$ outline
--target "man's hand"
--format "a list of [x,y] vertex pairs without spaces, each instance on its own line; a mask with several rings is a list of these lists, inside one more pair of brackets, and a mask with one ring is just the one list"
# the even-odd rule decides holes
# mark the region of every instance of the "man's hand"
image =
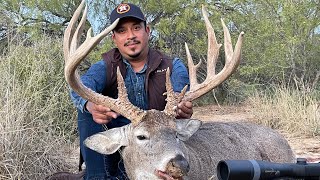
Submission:
[[92,114],[93,118],[94,121],[99,124],[106,124],[110,122],[113,119],[117,118],[119,115],[119,114],[114,112],[109,108],[101,105],[97,105],[93,103],[88,101],[86,104],[86,109]]
[[181,119],[185,118],[186,119],[191,118],[191,117],[193,113],[192,104],[192,102],[188,101],[183,101],[179,103],[176,110],[177,111],[177,115],[176,118]]

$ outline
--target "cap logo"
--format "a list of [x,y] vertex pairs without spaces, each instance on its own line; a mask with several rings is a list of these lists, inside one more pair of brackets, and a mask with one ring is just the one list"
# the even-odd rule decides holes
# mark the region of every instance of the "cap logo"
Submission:
[[130,10],[130,6],[127,4],[120,4],[117,8],[117,12],[118,14],[122,14],[128,12]]

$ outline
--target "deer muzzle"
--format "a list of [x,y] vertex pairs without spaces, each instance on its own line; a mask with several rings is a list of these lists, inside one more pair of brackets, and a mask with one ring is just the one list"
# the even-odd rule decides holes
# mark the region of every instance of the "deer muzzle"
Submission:
[[181,155],[177,155],[177,156],[169,161],[166,167],[166,174],[167,174],[175,179],[179,179],[183,176],[186,176],[190,169],[190,167],[188,161]]

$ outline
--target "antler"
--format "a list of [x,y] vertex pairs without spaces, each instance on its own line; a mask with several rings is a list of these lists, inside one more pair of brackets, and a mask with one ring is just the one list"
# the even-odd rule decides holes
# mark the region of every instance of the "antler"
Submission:
[[215,74],[215,68],[221,45],[217,43],[214,31],[210,22],[208,16],[207,12],[204,6],[202,6],[202,11],[205,22],[208,35],[207,70],[207,76],[204,82],[200,84],[197,81],[196,72],[201,62],[201,61],[196,65],[194,65],[191,55],[188,48],[188,46],[185,42],[186,51],[188,62],[189,73],[190,79],[190,91],[187,92],[183,99],[187,101],[191,101],[198,98],[214,88],[220,84],[228,78],[236,69],[240,63],[241,49],[243,38],[244,32],[241,32],[239,36],[235,47],[235,51],[233,51],[230,34],[225,24],[221,18],[221,21],[224,32],[225,61],[225,65],[223,69],[217,74]]
[[[220,84],[228,78],[236,69],[240,63],[241,49],[243,38],[244,33],[242,31],[239,36],[235,47],[235,51],[233,51],[230,34],[225,24],[221,18],[221,20],[224,32],[225,52],[225,65],[223,69],[217,74],[215,74],[215,68],[217,60],[219,55],[219,50],[222,44],[218,44],[215,35],[214,30],[208,18],[207,12],[204,6],[202,6],[202,12],[208,34],[207,71],[207,76],[204,82],[203,81],[200,85],[197,81],[196,72],[201,63],[201,61],[196,65],[194,65],[189,49],[187,44],[185,43],[186,52],[188,61],[188,65],[190,81],[190,90],[185,93],[185,89],[178,95],[173,92],[171,85],[167,85],[167,104],[165,108],[164,112],[171,115],[176,115],[174,110],[176,105],[183,100],[184,101],[192,101],[198,98],[214,88]],[[167,78],[167,82],[170,83],[170,79]]]
[[145,116],[146,112],[142,110],[130,103],[128,99],[126,90],[123,78],[118,67],[117,72],[118,92],[118,98],[114,99],[97,93],[88,88],[81,82],[80,77],[77,71],[77,67],[80,63],[91,51],[110,31],[115,28],[119,20],[117,19],[113,24],[106,28],[106,29],[96,36],[92,37],[90,28],[87,34],[86,40],[78,47],[79,42],[80,38],[80,34],[83,30],[86,19],[87,11],[87,6],[86,6],[81,19],[78,26],[75,31],[74,28],[75,24],[78,19],[82,9],[84,5],[84,0],[83,0],[75,12],[68,26],[65,31],[64,38],[63,46],[65,62],[65,78],[71,88],[83,98],[93,103],[106,106],[118,113],[119,113],[132,121],[133,125],[137,123]]
[[181,93],[176,93],[173,91],[172,84],[170,78],[170,70],[171,69],[167,68],[166,75],[166,93],[163,95],[167,95],[166,101],[167,101],[165,108],[163,111],[164,113],[168,115],[175,116],[176,111],[176,107],[179,102],[181,102],[181,101],[185,94],[187,89],[187,86],[186,86],[182,89]]

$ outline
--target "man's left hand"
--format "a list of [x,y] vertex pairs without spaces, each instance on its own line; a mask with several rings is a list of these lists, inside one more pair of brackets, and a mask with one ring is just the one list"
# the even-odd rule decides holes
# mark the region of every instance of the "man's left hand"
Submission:
[[193,113],[193,107],[192,102],[188,101],[183,101],[179,103],[177,107],[177,114],[176,118],[181,119],[186,119],[191,118],[191,117]]

